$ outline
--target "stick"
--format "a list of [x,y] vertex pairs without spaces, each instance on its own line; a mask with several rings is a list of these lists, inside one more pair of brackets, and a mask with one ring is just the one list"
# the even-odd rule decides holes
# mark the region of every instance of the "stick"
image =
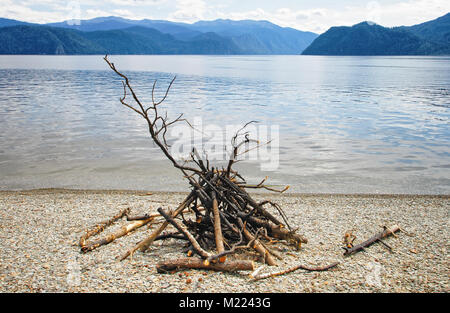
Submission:
[[146,220],[150,218],[151,216],[149,214],[145,214],[141,216],[128,216],[127,214],[127,221],[133,221]]
[[239,220],[240,224],[243,229],[243,233],[244,235],[248,241],[253,241],[252,249],[253,248],[254,249],[262,256],[265,261],[269,266],[273,266],[277,265],[276,261],[273,259],[271,255],[259,241],[259,240],[254,237],[244,226],[241,220]]
[[351,248],[353,247],[353,243],[356,238],[356,237],[351,231],[347,231],[344,235],[344,243],[347,248]]
[[102,232],[104,229],[111,225],[115,222],[128,214],[130,210],[130,208],[126,208],[109,220],[101,223],[97,225],[91,230],[87,231],[85,235],[81,237],[79,242],[79,246],[82,247],[86,245],[86,240],[91,237]]
[[364,242],[350,248],[346,247],[342,248],[345,250],[344,255],[349,255],[354,254],[360,251],[378,241],[390,235],[393,235],[395,232],[400,231],[400,227],[398,225],[394,225],[390,227],[385,229],[384,231],[377,234],[372,237]]
[[[216,193],[212,192],[213,206],[214,226],[215,240],[217,252],[220,253],[224,252],[223,236],[222,233],[220,216],[217,199],[215,194]],[[224,261],[226,260],[222,259],[220,259]]]
[[243,270],[244,271],[253,271],[255,267],[253,261],[245,260],[236,260],[232,261],[228,260],[224,263],[211,263],[206,266],[204,260],[197,258],[189,257],[191,258],[182,258],[174,260],[163,261],[158,263],[156,267],[158,273],[165,273],[179,270],[184,269],[203,269],[217,271],[222,271],[231,272]]
[[[289,231],[285,228],[280,225],[275,225],[269,221],[265,221],[255,217],[250,216],[246,218],[248,222],[257,226],[266,228],[269,232],[269,235],[271,235],[275,238],[283,239],[294,244],[297,247],[301,246],[301,243],[307,243],[308,241],[304,236],[297,234],[293,231]],[[245,214],[238,211],[238,216],[244,218]]]
[[[120,261],[124,260],[125,259],[136,251],[139,250],[143,252],[144,251],[148,249],[148,248],[153,242],[169,224],[166,220],[159,228],[148,237],[147,238],[143,240],[134,247],[126,252],[121,258],[120,256]],[[194,200],[193,193],[192,191],[189,196],[182,202],[173,214],[172,217],[176,217],[180,212],[184,210],[185,207],[189,206],[190,203]]]
[[270,273],[263,274],[259,274],[260,270],[257,270],[251,274],[251,276],[255,281],[267,278],[272,277],[278,276],[293,272],[299,269],[302,269],[308,271],[326,271],[338,265],[339,263],[338,261],[327,266],[321,267],[310,267],[302,265],[297,265],[295,266],[282,271]]
[[187,239],[183,234],[175,233],[167,233],[169,234],[164,234],[160,235],[154,239],[156,240],[154,241],[161,240],[170,239],[174,239],[187,240]]
[[379,239],[379,242],[385,246],[385,247],[391,251],[393,250],[392,247],[391,247],[383,241],[384,240]]
[[155,217],[151,217],[145,220],[139,220],[122,227],[116,232],[106,237],[85,245],[81,247],[82,252],[85,253],[93,250],[103,245],[106,245],[123,236],[147,224],[152,221]]
[[[184,225],[182,225],[176,221],[170,216],[161,208],[159,208],[158,211],[161,215],[181,233],[185,235],[188,239],[191,242],[192,246],[199,255],[206,259],[211,256],[211,254],[203,249],[194,237],[186,228]],[[206,265],[208,265],[210,261],[205,260]]]

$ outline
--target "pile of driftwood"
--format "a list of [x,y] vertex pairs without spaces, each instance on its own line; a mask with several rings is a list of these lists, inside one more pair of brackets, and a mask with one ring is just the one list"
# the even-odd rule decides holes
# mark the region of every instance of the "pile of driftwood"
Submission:
[[[174,80],[170,83],[162,100],[156,101],[154,96],[156,80],[152,88],[152,105],[146,106],[140,101],[132,87],[127,76],[117,70],[114,64],[105,56],[104,60],[114,72],[122,78],[124,92],[120,102],[138,114],[147,122],[149,133],[153,141],[161,150],[174,167],[180,170],[191,186],[191,192],[173,212],[158,208],[158,215],[131,218],[126,210],[104,223],[87,232],[80,240],[81,251],[87,252],[112,241],[142,226],[152,222],[158,216],[164,219],[163,223],[145,239],[121,256],[121,261],[137,251],[146,251],[155,240],[163,238],[175,238],[187,241],[185,248],[188,257],[166,261],[157,265],[158,272],[168,272],[182,268],[201,268],[225,271],[244,270],[254,270],[254,261],[249,259],[233,257],[238,252],[255,251],[266,265],[276,265],[276,258],[282,259],[279,253],[270,247],[272,242],[277,241],[289,246],[299,249],[303,243],[307,243],[307,239],[291,228],[281,207],[270,201],[256,202],[245,189],[258,188],[281,192],[288,189],[278,190],[265,184],[266,179],[255,185],[249,185],[241,175],[233,169],[233,164],[238,161],[238,157],[251,149],[258,148],[259,142],[249,138],[249,134],[245,131],[246,125],[236,133],[231,142],[231,154],[226,166],[219,168],[212,167],[207,159],[202,159],[196,149],[193,149],[189,160],[180,162],[171,155],[166,137],[169,126],[179,122],[185,122],[190,125],[181,115],[170,121],[166,114],[159,114],[159,106],[166,98]],[[109,236],[89,243],[88,239],[124,216],[135,221]],[[175,232],[162,234],[169,225],[173,226]],[[128,103],[127,95],[132,97],[133,104]],[[191,212],[189,217],[184,216]]]
[[[300,265],[278,272],[261,275],[259,269],[255,270],[254,255],[258,254],[262,263],[272,266],[277,264],[276,259],[282,259],[281,253],[272,247],[273,242],[298,249],[308,240],[291,227],[281,207],[272,201],[257,202],[246,190],[250,188],[263,189],[282,193],[289,187],[279,190],[265,184],[267,178],[256,185],[250,185],[233,167],[239,156],[259,146],[260,142],[250,139],[245,129],[248,124],[239,130],[232,139],[230,156],[226,166],[219,168],[212,167],[207,159],[202,159],[194,147],[187,161],[180,162],[171,155],[166,138],[169,126],[183,121],[190,125],[181,115],[170,121],[167,114],[161,115],[158,107],[166,98],[175,78],[170,83],[162,99],[156,102],[154,95],[156,84],[155,80],[152,90],[152,103],[147,107],[140,101],[132,87],[127,76],[117,70],[114,64],[105,55],[104,59],[112,70],[122,78],[123,92],[120,102],[138,114],[147,122],[149,134],[154,142],[175,168],[180,170],[191,186],[191,190],[189,194],[173,212],[159,207],[158,214],[131,217],[129,209],[124,210],[109,220],[98,225],[85,233],[80,240],[81,251],[85,253],[107,244],[147,224],[160,224],[157,228],[143,240],[120,256],[120,260],[124,260],[138,251],[145,252],[155,241],[170,238],[174,238],[185,241],[184,250],[187,257],[164,261],[157,264],[157,271],[161,273],[172,272],[185,268],[206,269],[220,271],[231,271],[244,270],[253,271],[252,278],[259,279],[281,275],[300,269],[311,271],[324,271],[334,267],[339,263],[318,267],[312,267]],[[99,234],[105,229],[123,217],[132,222],[114,233],[98,240],[88,241],[91,237]],[[397,228],[387,230],[374,239],[355,247],[348,243],[346,249],[346,255],[359,251],[364,247],[398,230]],[[164,232],[170,224],[173,228],[173,232]],[[129,103],[127,98],[130,94],[134,104]]]

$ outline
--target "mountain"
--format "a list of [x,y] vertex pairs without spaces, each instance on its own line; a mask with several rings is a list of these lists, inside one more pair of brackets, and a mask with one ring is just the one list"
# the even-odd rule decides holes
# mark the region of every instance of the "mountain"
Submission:
[[24,22],[16,20],[3,18],[0,18],[0,27],[4,27],[20,25],[33,25],[30,23]]
[[201,34],[186,42],[178,39],[171,35],[162,33],[154,29],[137,26],[133,26],[125,29],[85,32],[69,29],[45,26],[23,25],[0,28],[0,54],[239,54],[240,50],[233,42],[214,33]]
[[313,33],[300,31],[290,28],[284,28],[266,21],[240,21],[222,20],[199,22],[192,24],[155,20],[130,20],[118,17],[102,17],[89,20],[83,20],[76,24],[70,23],[69,21],[42,25],[25,23],[19,21],[0,19],[0,54],[144,54],[299,54],[318,36]]
[[450,13],[448,13],[441,17],[431,21],[409,27],[405,27],[405,28],[421,38],[427,40],[437,43],[445,43],[450,44]]
[[189,41],[182,41],[169,34],[165,34],[155,29],[138,26],[133,26],[125,29],[103,31],[85,32],[81,33],[83,37],[103,47],[108,54],[236,54],[240,53],[240,49],[230,41],[223,38],[215,34],[201,34],[193,38]]
[[214,32],[221,36],[229,38],[246,53],[252,53],[252,51],[258,51],[262,54],[300,54],[318,35],[314,33],[301,31],[286,27],[284,28],[267,21],[257,21],[247,20],[237,21],[220,19],[213,21],[200,21],[190,25],[190,29],[202,32]]
[[[115,30],[128,28],[131,26],[138,26],[151,28],[170,35],[179,40],[190,41],[204,33],[214,33],[226,41],[232,41],[233,45],[238,46],[241,54],[299,54],[319,35],[309,32],[304,32],[289,28],[284,28],[271,23],[267,21],[255,21],[247,20],[237,21],[221,19],[213,21],[202,21],[191,24],[157,20],[132,20],[115,17],[103,17],[89,20],[84,20],[80,21],[79,25],[70,25],[70,23],[65,22],[46,24],[48,26],[68,28],[83,31]],[[221,43],[228,47],[230,43]]]
[[105,49],[97,44],[83,37],[82,33],[72,30],[68,30],[60,28],[55,28],[44,26],[22,25],[0,28],[0,54],[101,54],[105,53]]
[[128,20],[123,18],[117,17],[100,17],[87,20],[81,20],[76,23],[72,21],[67,21],[52,23],[45,24],[45,26],[65,28],[82,31],[97,31],[114,30],[127,28],[135,25],[132,20]]
[[313,41],[311,45],[304,50],[302,54],[307,55],[439,55],[450,54],[449,13],[447,15],[429,22],[409,27],[404,27],[387,28],[373,23],[365,22],[357,24],[351,27],[333,27]]
[[66,28],[84,31],[101,31],[125,29],[134,26],[141,26],[155,29],[163,33],[174,35],[175,38],[180,39],[189,39],[200,34],[201,32],[194,31],[185,26],[190,24],[172,22],[160,20],[150,20],[146,19],[142,20],[132,20],[119,17],[110,16],[108,17],[100,17],[87,20],[81,20],[76,24],[66,21],[62,22],[45,24],[46,26]]
[[365,22],[349,27],[332,27],[327,32],[320,36],[307,48],[303,52],[304,55],[404,55],[425,54],[421,51],[426,51],[426,42],[413,34],[405,30],[390,29],[384,27]]

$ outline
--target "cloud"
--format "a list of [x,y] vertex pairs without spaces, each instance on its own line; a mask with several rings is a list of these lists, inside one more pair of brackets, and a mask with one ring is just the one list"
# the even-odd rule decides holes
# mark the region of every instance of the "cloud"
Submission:
[[450,2],[447,0],[408,0],[399,2],[386,4],[382,4],[376,1],[362,2],[359,4],[336,9],[321,7],[310,9],[297,10],[284,7],[270,11],[259,8],[247,11],[238,11],[226,13],[221,12],[217,12],[217,16],[221,18],[229,18],[235,20],[245,19],[268,20],[278,25],[293,28],[321,33],[333,26],[350,26],[366,20],[375,22],[378,24],[389,27],[405,25],[413,25],[437,18],[450,11]]
[[[231,8],[226,1],[186,0],[171,1],[167,0],[104,0],[98,1],[80,0],[3,0],[0,9],[0,17],[3,17],[38,23],[56,22],[75,18],[86,19],[102,16],[109,16],[114,15],[132,19],[155,18],[186,22],[193,22],[206,19],[210,20],[220,18],[238,20],[246,19],[261,20],[267,20],[282,26],[321,33],[333,26],[350,26],[365,20],[369,20],[388,27],[404,25],[412,25],[434,19],[450,11],[450,0],[402,0],[392,1],[386,4],[381,1],[359,1],[354,5],[335,7],[313,7],[315,2],[311,2],[311,9],[297,9],[293,6],[282,5],[286,1],[278,0],[279,7],[270,9],[261,1],[258,6],[250,10],[242,10],[237,3]],[[74,4],[80,6],[79,15],[74,14]]]
[[99,1],[95,2],[87,0],[41,0],[37,1],[31,0],[14,1],[10,0],[2,0],[2,6],[0,6],[0,17],[2,17],[35,23],[45,23],[76,19],[89,19],[102,16],[120,16],[126,18],[139,19],[151,17],[146,12],[145,8],[149,6],[153,7],[164,3],[168,0],[119,0]]
[[43,23],[57,20],[61,20],[67,17],[67,12],[63,10],[60,3],[53,3],[49,1],[48,2],[44,1],[46,7],[41,9],[37,9],[31,8],[33,1],[20,1],[2,0],[2,4],[0,7],[0,17],[20,20],[35,23]]
[[176,11],[172,13],[168,16],[170,20],[176,20],[186,22],[192,22],[197,21],[203,19],[207,10],[207,6],[205,1],[201,0],[176,0]]
[[110,0],[109,2],[112,4],[120,6],[128,7],[143,6],[155,6],[160,5],[166,2],[168,0]]

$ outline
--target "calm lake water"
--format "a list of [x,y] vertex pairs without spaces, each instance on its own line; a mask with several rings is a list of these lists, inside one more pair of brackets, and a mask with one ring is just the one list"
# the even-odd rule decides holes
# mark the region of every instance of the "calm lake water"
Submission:
[[[255,120],[264,125],[279,125],[279,166],[276,171],[262,171],[257,162],[241,163],[238,169],[253,183],[268,175],[273,184],[290,184],[293,192],[358,193],[405,193],[450,194],[450,57],[324,57],[302,56],[111,56],[110,60],[130,77],[139,96],[145,101],[150,101],[153,79],[158,78],[160,96],[174,74],[177,78],[164,107],[172,117],[183,111],[190,120],[201,116],[204,124],[229,125]],[[144,121],[120,104],[122,89],[120,81],[100,56],[0,56],[0,189],[22,189],[52,187],[104,189],[188,190],[178,170],[174,170],[148,138]]]

